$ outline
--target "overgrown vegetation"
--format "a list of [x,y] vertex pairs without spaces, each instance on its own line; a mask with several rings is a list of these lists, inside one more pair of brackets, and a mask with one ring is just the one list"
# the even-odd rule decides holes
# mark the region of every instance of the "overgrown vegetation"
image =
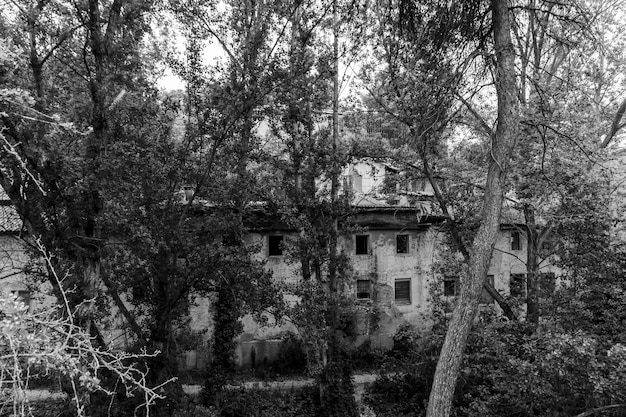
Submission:
[[[573,416],[588,410],[623,403],[626,386],[626,350],[623,345],[614,345],[607,349],[601,338],[580,331],[572,334],[545,330],[535,332],[532,325],[516,322],[512,323],[492,323],[471,333],[461,371],[461,377],[455,389],[452,416]],[[402,362],[401,371],[381,376],[367,393],[366,401],[379,416],[421,416],[425,414],[437,356],[442,340],[440,336],[433,335],[425,339],[415,336],[420,342],[410,344],[411,350],[401,357],[394,357],[394,367]],[[623,411],[606,412],[600,415],[623,415]]]
[[[366,399],[379,416],[426,415],[439,417],[458,416],[626,415],[626,245],[624,241],[623,142],[626,125],[624,0],[552,2],[529,0],[450,1],[430,0],[167,1],[131,0],[13,0],[0,2],[0,188],[8,201],[0,220],[15,224],[0,233],[37,252],[32,262],[53,305],[32,312],[13,294],[0,294],[0,411],[22,417],[43,412],[30,404],[24,392],[51,379],[66,393],[63,414],[84,416],[125,415],[290,416],[357,417],[353,378],[354,369],[383,369]],[[369,210],[407,208],[406,229],[446,234],[431,270],[404,270],[402,278],[385,273],[368,235],[354,254],[364,255],[359,266],[342,246],[357,246],[353,219],[358,203]],[[295,327],[298,334],[285,341],[274,365],[252,358],[255,376],[293,375],[314,377],[316,387],[291,391],[234,389],[236,349],[247,318]],[[380,331],[384,315],[400,321],[400,303],[418,308],[417,291],[431,294],[433,327],[420,335],[409,326],[399,328],[391,353],[373,352],[367,342],[355,350],[360,317],[368,316],[367,336]],[[515,283],[506,270],[498,287],[488,280],[489,262],[502,226],[519,233],[514,256],[527,273]],[[181,388],[180,357],[187,349],[206,353],[199,403],[191,403]],[[362,174],[343,170],[365,157],[382,165],[390,177],[369,195],[363,193]],[[32,275],[10,248],[1,248],[0,282]],[[211,333],[191,328],[190,313],[197,300],[210,300],[201,315]],[[166,68],[186,85],[184,91],[162,91],[157,82]],[[485,314],[477,315],[483,288],[495,301]],[[408,236],[392,256],[413,257]],[[451,276],[447,302],[443,306],[440,279]],[[279,283],[271,277],[273,266],[284,281]],[[419,273],[422,286],[411,287]],[[382,220],[371,229],[388,227]]]

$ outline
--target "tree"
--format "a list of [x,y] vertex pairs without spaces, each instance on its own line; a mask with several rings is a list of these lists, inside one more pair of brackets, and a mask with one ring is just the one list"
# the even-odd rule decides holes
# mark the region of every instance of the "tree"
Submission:
[[[461,109],[457,99],[466,88],[474,95],[477,88],[465,79],[485,76],[476,67],[475,60],[485,46],[483,11],[477,4],[460,3],[449,10],[437,2],[428,3],[428,8],[410,2],[402,3],[399,12],[380,5],[375,12],[378,23],[374,38],[376,58],[362,70],[365,87],[369,94],[369,107],[383,112],[378,118],[388,125],[397,127],[385,147],[374,146],[374,155],[387,157],[402,165],[416,176],[428,179],[435,191],[435,198],[441,212],[446,219],[445,226],[450,235],[450,241],[468,263],[470,253],[468,246],[475,232],[462,207],[468,198],[459,199],[454,196],[457,168],[448,169],[450,164],[445,142],[450,136],[451,126],[456,125]],[[487,280],[484,285],[486,291],[494,298],[508,318],[515,319],[516,315],[507,301]],[[442,184],[436,179],[443,176],[448,185]],[[380,69],[379,60],[385,63],[384,69]],[[486,173],[480,172],[477,177],[483,178]]]
[[[70,299],[72,306],[81,305],[79,321],[103,344],[98,328],[96,300],[100,295],[101,250],[106,237],[101,235],[100,217],[102,209],[98,182],[103,156],[110,141],[110,115],[132,84],[144,87],[136,40],[146,32],[145,16],[150,7],[149,3],[114,3],[103,5],[95,1],[73,7],[70,3],[24,2],[11,2],[15,22],[8,18],[2,20],[6,36],[29,57],[29,61],[18,61],[18,71],[9,71],[1,82],[14,91],[19,91],[21,99],[16,101],[11,96],[3,97],[2,127],[6,139],[3,144],[3,174],[0,182],[20,214],[30,235],[41,239],[57,265],[68,263],[75,265],[70,278],[64,282],[68,287],[79,286]],[[23,43],[19,37],[22,28],[29,34],[29,43]],[[59,298],[61,290],[53,279],[49,279]],[[103,25],[103,13],[111,24]],[[76,108],[66,106],[68,102],[75,103]],[[32,73],[32,78],[19,76]]]
[[472,245],[467,281],[462,288],[458,304],[454,311],[439,358],[430,395],[427,416],[431,417],[449,415],[455,385],[468,335],[474,319],[499,227],[506,176],[510,155],[514,146],[518,125],[518,107],[516,93],[516,75],[511,37],[508,2],[495,0],[491,4],[496,70],[495,82],[498,100],[498,115],[496,129],[492,138],[491,159],[487,176],[485,194],[480,226]]
[[304,2],[288,15],[290,39],[285,48],[286,59],[282,67],[277,67],[276,78],[282,80],[273,97],[277,109],[267,117],[274,145],[266,157],[275,175],[267,174],[270,185],[266,190],[271,206],[298,235],[284,242],[285,250],[294,261],[298,262],[302,281],[290,289],[300,299],[290,311],[290,319],[297,326],[306,346],[310,372],[317,380],[321,407],[326,415],[352,415],[356,413],[344,342],[343,316],[349,303],[344,293],[349,271],[347,259],[338,246],[345,226],[338,223],[350,211],[349,190],[341,190],[339,179],[342,167],[348,162],[348,149],[339,136],[339,62],[341,58],[339,43],[340,30],[339,17],[349,10],[338,2],[328,6],[318,2]]

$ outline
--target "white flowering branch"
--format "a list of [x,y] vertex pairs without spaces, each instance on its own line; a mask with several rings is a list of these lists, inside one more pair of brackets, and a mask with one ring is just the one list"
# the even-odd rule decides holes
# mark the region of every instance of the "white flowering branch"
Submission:
[[143,409],[146,416],[150,415],[150,408],[158,399],[165,398],[156,392],[173,378],[155,387],[150,387],[147,381],[148,369],[141,366],[145,359],[156,356],[159,352],[134,354],[107,351],[96,346],[87,330],[77,325],[74,320],[75,312],[70,307],[66,290],[52,263],[51,256],[38,239],[36,245],[56,282],[60,296],[59,305],[35,314],[29,312],[27,307],[14,294],[6,293],[0,295],[0,390],[9,392],[9,397],[2,396],[0,408],[8,406],[10,401],[14,416],[24,417],[33,415],[27,392],[29,388],[29,381],[35,376],[49,375],[53,373],[62,375],[69,380],[71,387],[70,395],[78,416],[85,416],[84,394],[100,391],[113,398],[115,392],[106,388],[98,378],[102,371],[107,371],[116,378],[115,386],[122,384],[125,388],[126,397],[131,397],[138,393],[143,396],[143,401],[136,410]]

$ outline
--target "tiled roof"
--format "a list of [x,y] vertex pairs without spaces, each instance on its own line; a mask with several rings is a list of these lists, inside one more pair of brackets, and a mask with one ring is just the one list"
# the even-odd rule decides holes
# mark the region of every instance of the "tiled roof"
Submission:
[[13,232],[19,232],[22,228],[22,222],[17,212],[11,202],[8,196],[2,187],[0,187],[0,233]]
[[0,201],[0,233],[5,232],[19,232],[22,228],[22,222],[17,212],[13,206],[9,204],[5,201]]

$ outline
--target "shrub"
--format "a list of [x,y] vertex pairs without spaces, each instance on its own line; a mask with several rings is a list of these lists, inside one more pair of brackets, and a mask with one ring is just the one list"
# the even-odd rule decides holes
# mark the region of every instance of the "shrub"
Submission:
[[303,346],[302,340],[292,333],[290,333],[283,341],[280,347],[277,361],[271,364],[271,371],[280,375],[303,374],[305,372],[307,364],[307,358]]
[[219,407],[219,417],[312,417],[317,415],[318,407],[315,401],[315,389],[311,387],[291,390],[263,389],[233,390],[223,397]]
[[[549,331],[538,333],[523,323],[494,323],[470,335],[453,402],[452,416],[474,416],[489,417],[512,416],[518,417],[547,416],[555,417],[576,415],[586,410],[626,402],[626,348],[618,344],[607,350],[597,337],[580,332],[568,333]],[[426,338],[416,341],[416,351],[407,355],[404,364],[406,371],[381,376],[372,386],[365,397],[378,416],[424,416],[437,358],[424,353],[432,350],[437,343],[426,343]]]

